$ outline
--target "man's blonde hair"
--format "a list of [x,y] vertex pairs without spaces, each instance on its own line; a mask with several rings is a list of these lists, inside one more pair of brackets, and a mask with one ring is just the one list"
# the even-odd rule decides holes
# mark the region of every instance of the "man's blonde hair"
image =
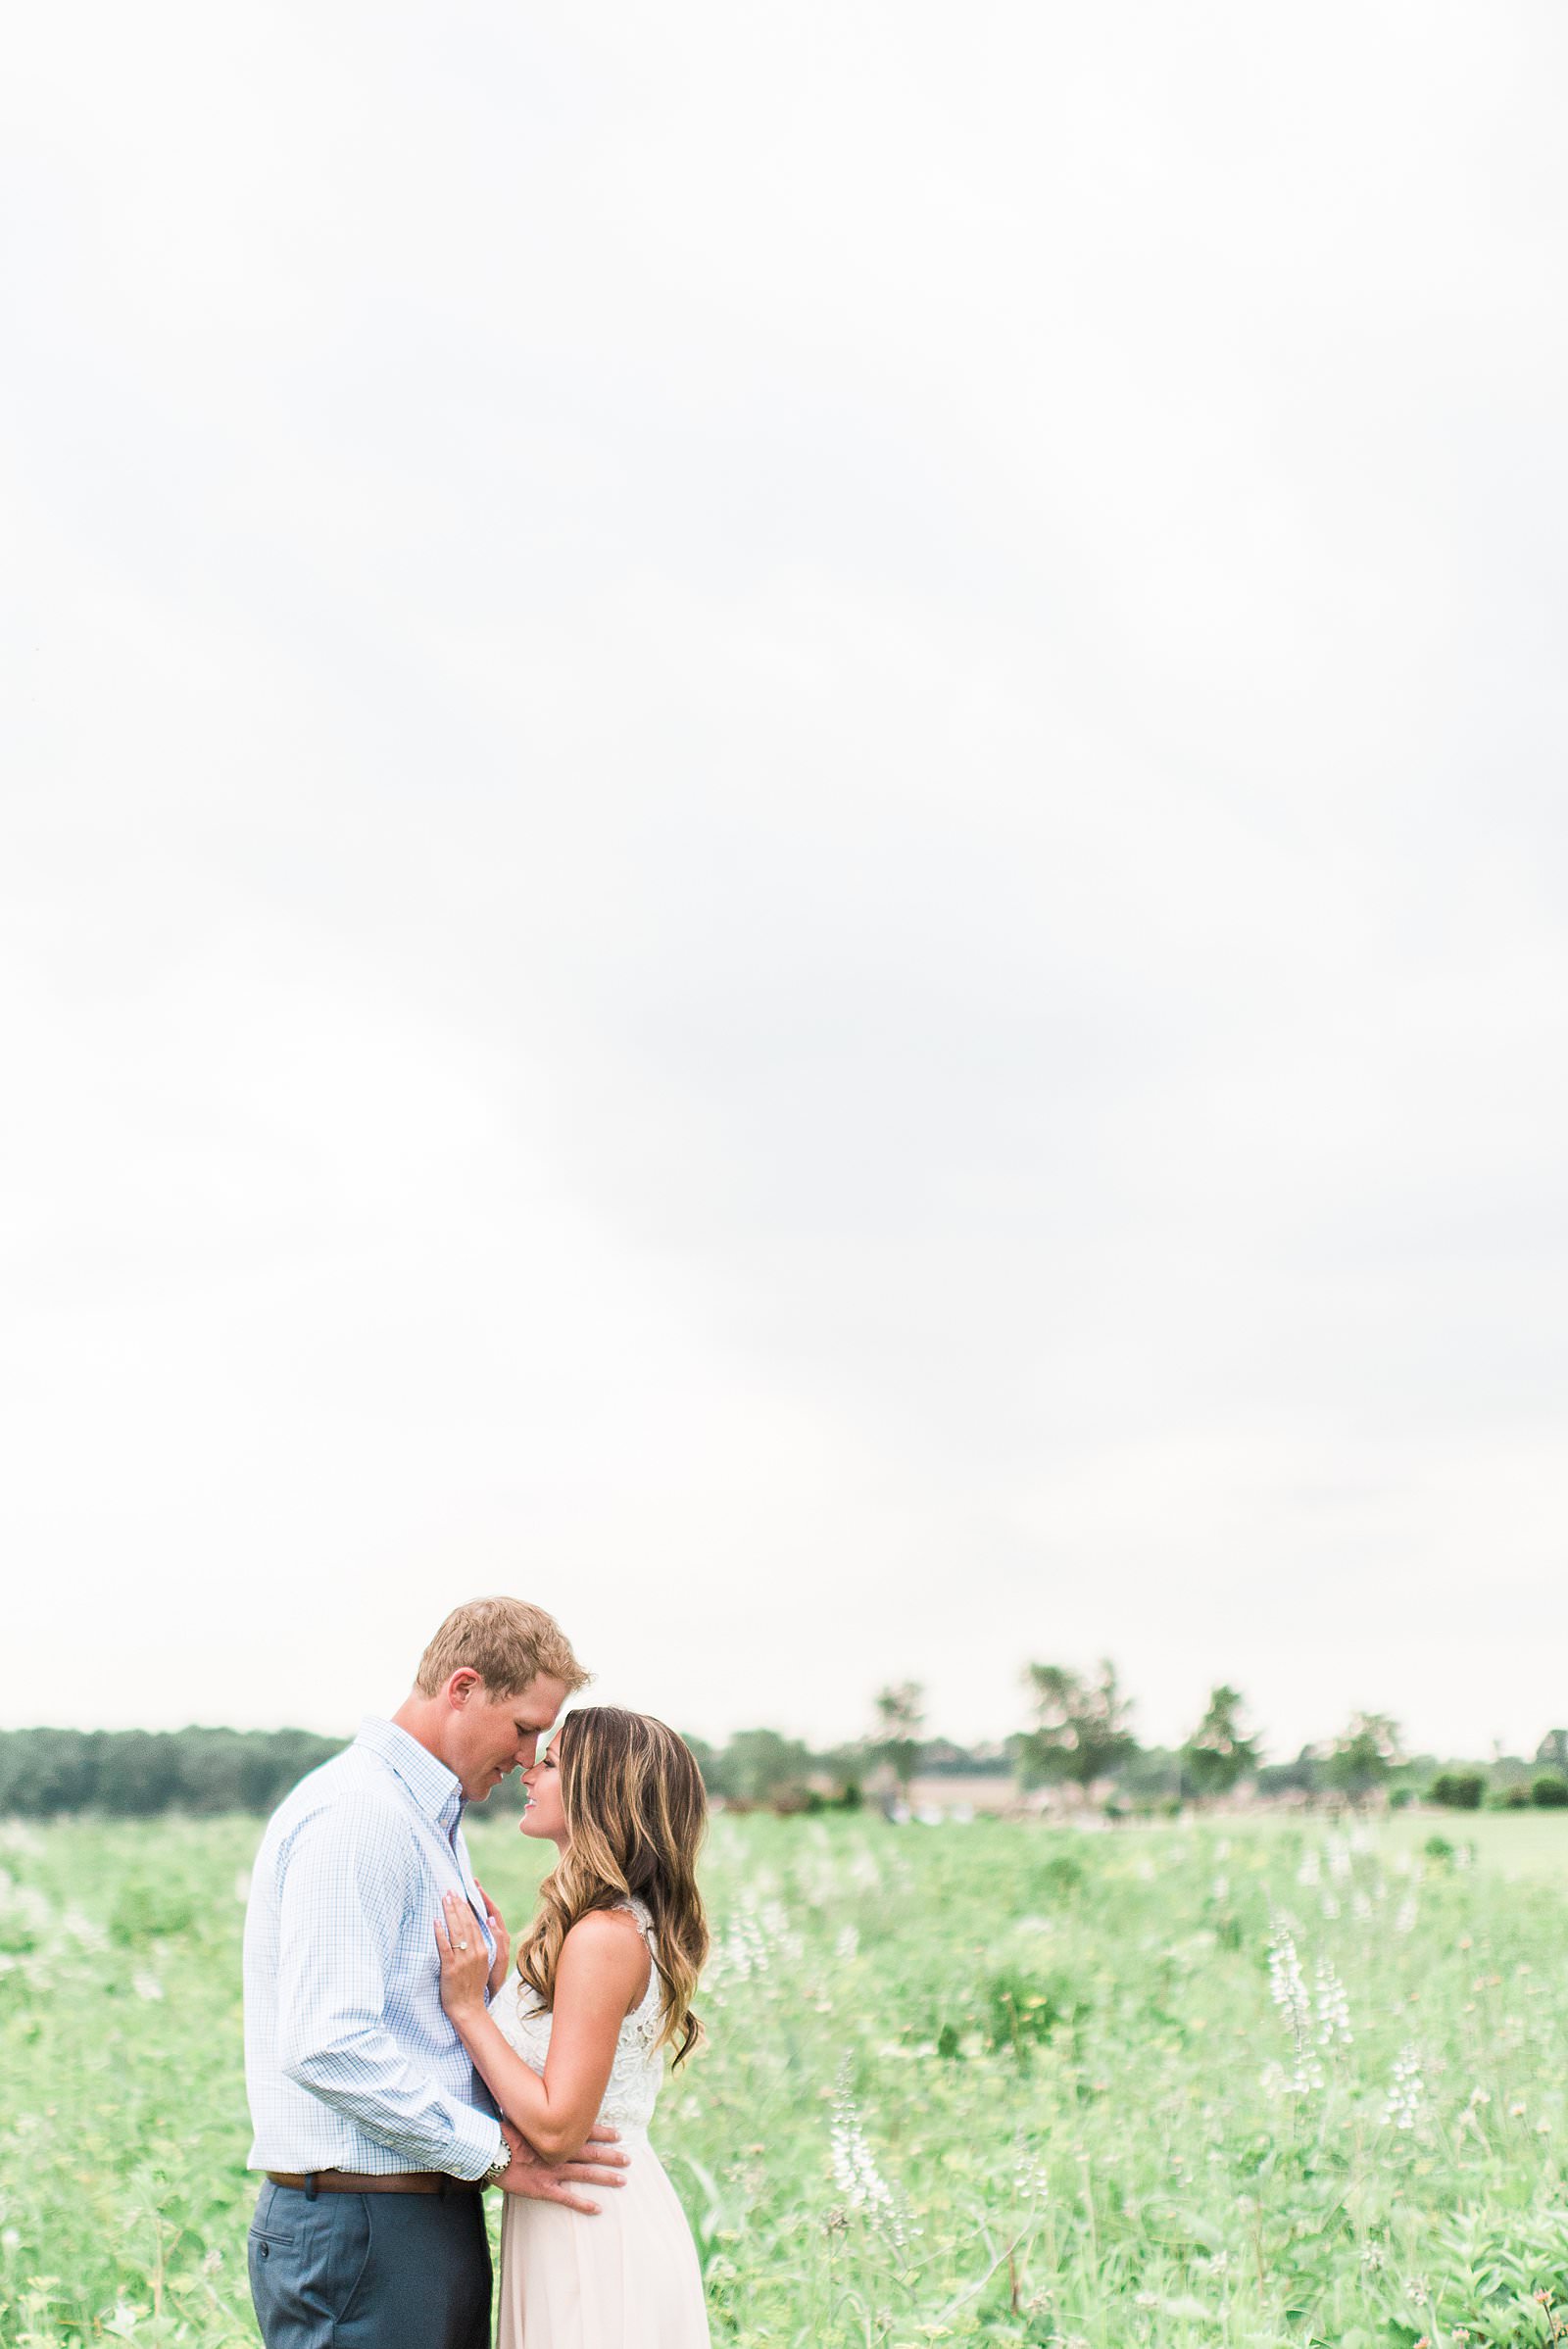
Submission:
[[590,1679],[555,1619],[542,1608],[504,1595],[468,1601],[452,1610],[426,1647],[416,1675],[416,1688],[421,1695],[434,1696],[455,1672],[466,1668],[478,1673],[488,1696],[498,1699],[517,1694],[542,1673],[562,1681],[569,1694],[581,1688]]

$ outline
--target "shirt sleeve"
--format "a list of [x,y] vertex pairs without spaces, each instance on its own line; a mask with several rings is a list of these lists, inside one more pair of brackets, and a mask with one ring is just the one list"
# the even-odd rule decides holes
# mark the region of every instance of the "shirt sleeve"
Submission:
[[408,1863],[399,1838],[375,1834],[366,1814],[321,1813],[304,1824],[282,1859],[279,1882],[277,2004],[280,2065],[286,2077],[415,2166],[466,2178],[479,2178],[506,2148],[498,2120],[450,2096],[399,2047],[386,2023],[390,1975],[402,1911],[402,1879]]

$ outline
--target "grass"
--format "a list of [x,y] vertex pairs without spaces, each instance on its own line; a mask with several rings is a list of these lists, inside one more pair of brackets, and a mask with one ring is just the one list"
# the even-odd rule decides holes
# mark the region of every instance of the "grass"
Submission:
[[[706,1871],[718,1949],[703,2003],[713,2044],[667,2086],[655,2135],[688,2207],[704,2260],[715,2340],[759,2349],[892,2349],[986,2339],[1067,2349],[1504,2344],[1551,2341],[1567,2297],[1568,1819],[1491,1817],[1400,1820],[1351,1835],[1312,1821],[1076,1833],[1009,1822],[888,1829],[878,1820],[718,1820]],[[250,2206],[237,1978],[243,1882],[257,1824],[225,1820],[0,1830],[0,2342],[37,2349],[110,2339],[253,2344],[243,2244]],[[508,1824],[477,1823],[478,1871],[514,1922],[526,1914],[540,1856]]]

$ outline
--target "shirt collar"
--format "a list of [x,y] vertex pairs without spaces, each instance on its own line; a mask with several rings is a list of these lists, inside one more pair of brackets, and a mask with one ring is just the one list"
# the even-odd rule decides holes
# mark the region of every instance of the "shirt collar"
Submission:
[[368,1715],[362,1722],[354,1743],[387,1766],[404,1784],[421,1811],[445,1828],[461,1811],[463,1804],[461,1781],[435,1756],[396,1723]]

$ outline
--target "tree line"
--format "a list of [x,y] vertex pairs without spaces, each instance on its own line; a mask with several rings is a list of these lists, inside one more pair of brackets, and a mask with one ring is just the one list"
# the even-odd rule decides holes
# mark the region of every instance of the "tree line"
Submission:
[[1568,1808],[1568,1730],[1545,1732],[1531,1758],[1495,1754],[1488,1763],[1456,1762],[1409,1752],[1399,1726],[1389,1714],[1357,1711],[1334,1737],[1303,1746],[1294,1759],[1269,1761],[1242,1691],[1225,1682],[1213,1687],[1200,1717],[1178,1746],[1144,1745],[1133,1731],[1133,1706],[1110,1661],[1088,1675],[1060,1664],[1030,1663],[1022,1675],[1029,1725],[995,1742],[968,1748],[927,1735],[924,1688],[912,1681],[885,1687],[875,1699],[875,1723],[861,1739],[820,1754],[768,1729],[742,1733],[719,1750],[697,1744],[710,1791],[731,1800],[793,1808],[836,1800],[854,1802],[880,1785],[907,1802],[916,1778],[1008,1777],[1023,1796],[1047,1794],[1102,1807],[1111,1815],[1168,1810],[1250,1792],[1259,1800],[1432,1801],[1457,1810],[1482,1806]]
[[1105,1660],[1091,1677],[1060,1666],[1031,1664],[1024,1675],[1035,1722],[1010,1742],[1021,1784],[1027,1788],[1055,1786],[1100,1789],[1108,1808],[1221,1798],[1249,1786],[1259,1798],[1336,1796],[1356,1803],[1378,1795],[1393,1801],[1426,1799],[1454,1808],[1478,1808],[1489,1799],[1500,1807],[1568,1807],[1568,1731],[1556,1728],[1543,1735],[1532,1760],[1496,1753],[1488,1764],[1454,1764],[1408,1751],[1400,1727],[1389,1714],[1355,1711],[1336,1736],[1302,1747],[1294,1760],[1266,1761],[1243,1694],[1227,1683],[1213,1687],[1202,1715],[1178,1747],[1144,1747],[1132,1732],[1132,1710],[1113,1664]]
[[175,1810],[189,1813],[269,1812],[303,1775],[341,1749],[343,1740],[296,1730],[250,1732],[193,1727],[171,1733],[30,1729],[0,1732],[0,1815],[45,1819],[91,1810],[130,1818]]
[[[1398,1724],[1383,1713],[1356,1713],[1336,1736],[1302,1748],[1294,1760],[1268,1761],[1242,1692],[1227,1683],[1214,1686],[1201,1716],[1177,1746],[1144,1745],[1133,1731],[1134,1707],[1108,1660],[1089,1675],[1059,1664],[1030,1663],[1022,1676],[1028,1725],[995,1741],[968,1746],[929,1734],[923,1687],[908,1681],[882,1688],[862,1737],[822,1749],[771,1728],[744,1729],[719,1745],[689,1737],[711,1797],[737,1807],[765,1806],[785,1811],[858,1805],[869,1796],[906,1803],[917,1779],[1009,1779],[1021,1793],[1099,1805],[1113,1815],[1173,1809],[1251,1792],[1259,1799],[1429,1800],[1460,1810],[1492,1805],[1568,1808],[1568,1729],[1545,1732],[1532,1758],[1497,1754],[1483,1763],[1408,1753]],[[339,1750],[345,1741],[300,1730],[241,1731],[193,1727],[174,1732],[36,1729],[0,1731],[0,1816],[45,1819],[90,1810],[128,1818],[162,1813],[269,1812],[301,1777]],[[521,1782],[513,1777],[492,1797],[492,1808],[520,1809]]]

